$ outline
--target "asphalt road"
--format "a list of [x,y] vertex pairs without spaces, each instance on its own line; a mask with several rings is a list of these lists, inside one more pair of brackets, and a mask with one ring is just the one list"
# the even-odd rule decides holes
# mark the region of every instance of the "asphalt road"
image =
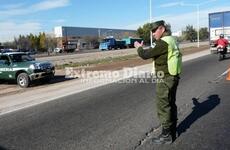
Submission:
[[[111,84],[62,98],[58,100],[45,103],[19,111],[0,116],[0,149],[25,150],[72,150],[109,150],[144,149],[142,150],[156,149],[230,149],[229,140],[230,142],[230,109],[229,92],[230,82],[222,80],[218,83],[209,83],[229,68],[230,58],[224,61],[218,62],[216,55],[209,55],[184,63],[183,72],[178,90],[177,101],[179,109],[179,125],[178,127],[180,135],[176,141],[170,146],[157,147],[151,143],[150,137],[158,132],[158,130],[152,132],[153,128],[159,127],[155,111],[154,99],[155,93],[155,88],[153,83],[147,83]],[[198,101],[194,100],[195,97],[199,97]]]

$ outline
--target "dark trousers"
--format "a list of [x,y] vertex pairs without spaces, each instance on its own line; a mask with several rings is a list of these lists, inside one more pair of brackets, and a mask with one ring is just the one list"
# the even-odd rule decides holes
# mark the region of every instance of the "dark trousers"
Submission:
[[156,98],[157,114],[161,124],[164,129],[175,128],[176,130],[177,116],[176,95],[178,83],[179,83],[179,77],[177,76],[166,76],[168,77],[164,77],[161,81],[157,82],[156,87]]

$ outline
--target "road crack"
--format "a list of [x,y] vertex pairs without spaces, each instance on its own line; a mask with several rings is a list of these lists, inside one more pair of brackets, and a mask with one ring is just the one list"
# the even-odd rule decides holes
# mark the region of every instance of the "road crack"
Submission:
[[147,132],[146,132],[144,137],[140,140],[139,140],[137,145],[135,147],[134,145],[134,150],[138,149],[138,148],[144,144],[145,142],[153,137],[153,134],[161,129],[161,126],[159,125],[157,126],[152,128]]

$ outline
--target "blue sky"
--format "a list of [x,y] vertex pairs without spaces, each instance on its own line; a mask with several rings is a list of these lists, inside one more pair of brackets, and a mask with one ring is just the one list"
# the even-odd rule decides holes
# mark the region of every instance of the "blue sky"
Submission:
[[[149,0],[2,0],[0,7],[0,42],[12,40],[14,36],[18,36],[20,34],[24,34],[44,32],[51,33],[55,25],[56,26],[67,26],[92,27],[126,29],[136,29],[145,23],[149,22]],[[195,4],[199,4],[200,12],[200,27],[208,26],[208,13],[222,11],[230,11],[230,0],[171,0],[152,0],[152,17],[153,21],[163,19],[172,25],[172,30],[175,32],[183,29],[188,24],[196,26],[197,24],[197,8]]]

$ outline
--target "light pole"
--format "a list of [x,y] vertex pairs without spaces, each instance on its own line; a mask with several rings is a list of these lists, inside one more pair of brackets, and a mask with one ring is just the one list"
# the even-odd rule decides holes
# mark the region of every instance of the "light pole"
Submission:
[[[150,22],[150,26],[151,26],[152,20],[152,0],[150,0],[150,9],[149,7],[150,11],[149,9],[150,17],[149,19],[151,20],[149,20]],[[153,38],[152,35],[152,30],[150,30],[150,46],[152,47]]]
[[200,27],[200,5],[202,5],[212,2],[217,1],[215,0],[210,0],[202,3],[196,4],[188,4],[183,2],[182,1],[181,6],[195,6],[197,10],[197,46],[199,49],[200,45],[200,37],[199,33]]
[[200,7],[199,9],[200,5],[201,4],[196,4],[197,12],[197,46],[199,49],[200,45],[200,37],[199,33],[200,27],[200,23],[199,18],[200,20],[200,14],[199,16],[200,12],[199,13]]
[[101,31],[99,27],[98,32],[98,37],[99,39],[101,35]]
[[[150,21],[149,19],[150,22],[150,26],[151,28],[152,18],[152,0],[150,0],[150,5],[149,10],[150,16],[149,14],[150,18],[149,17]],[[152,69],[151,74],[154,75],[156,74],[155,69],[155,62],[153,59],[152,65]],[[153,42],[152,31],[150,28],[150,47],[153,47]]]

